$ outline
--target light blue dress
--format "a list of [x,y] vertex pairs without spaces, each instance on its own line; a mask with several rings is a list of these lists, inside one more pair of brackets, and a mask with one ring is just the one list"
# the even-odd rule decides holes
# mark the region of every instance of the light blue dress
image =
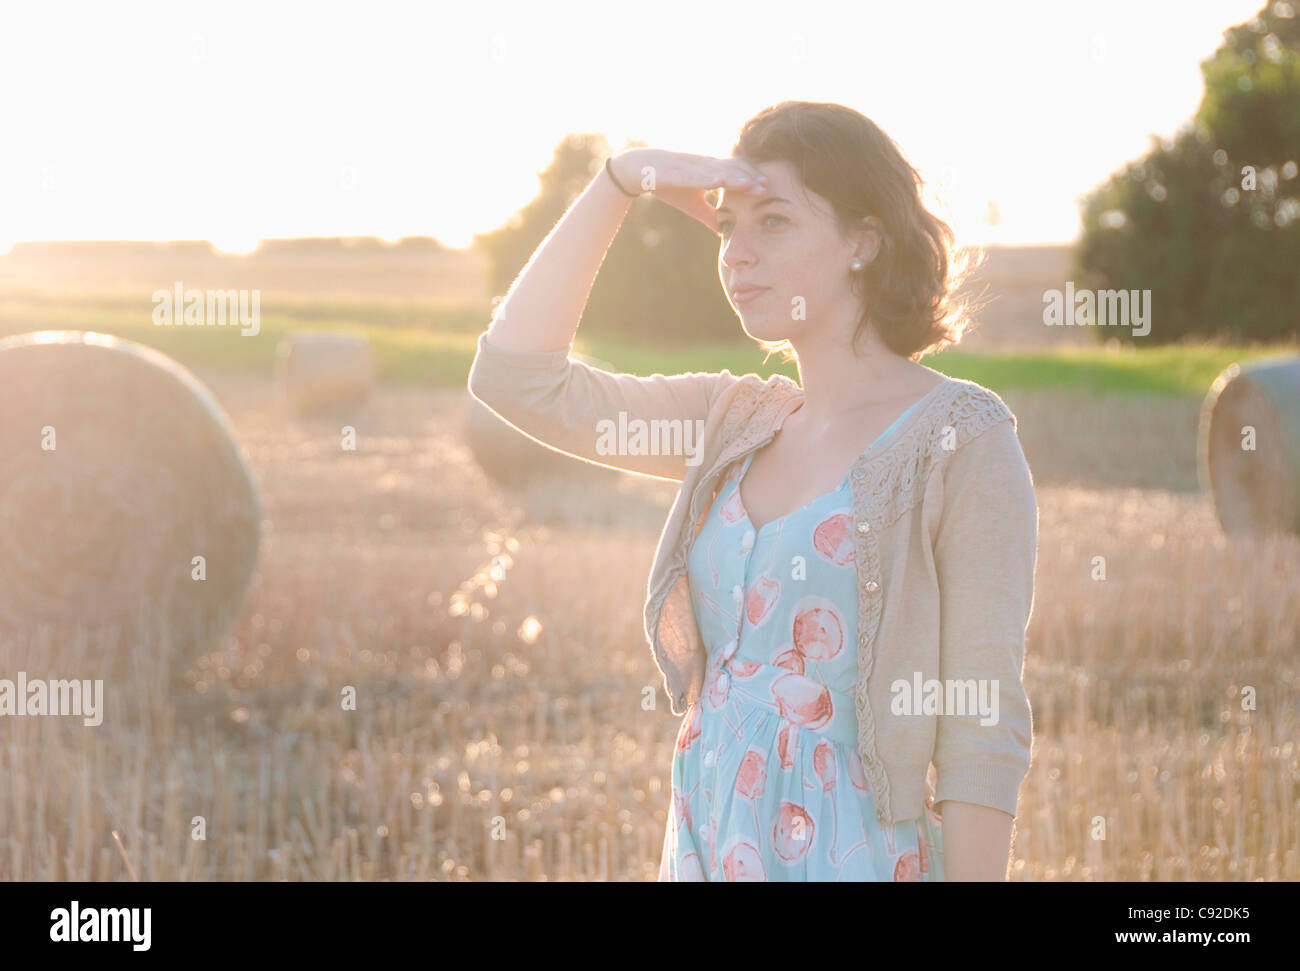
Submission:
[[[672,761],[672,797],[659,874],[660,881],[943,881],[941,830],[929,796],[922,816],[886,827],[879,823],[859,756],[854,691],[857,678],[857,579],[850,475],[833,491],[754,531],[740,499],[740,485],[754,452],[732,466],[687,557],[693,607],[706,648],[707,666],[700,698],[684,713]],[[910,407],[876,441],[894,432],[910,411]]]

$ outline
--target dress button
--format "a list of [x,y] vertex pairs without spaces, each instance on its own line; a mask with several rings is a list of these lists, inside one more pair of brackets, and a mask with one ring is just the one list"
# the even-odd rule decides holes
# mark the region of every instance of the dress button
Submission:
[[755,533],[753,529],[749,529],[745,533],[742,539],[742,545],[748,547],[752,547],[755,539]]
[[725,671],[720,673],[718,680],[718,688],[720,693],[724,698],[728,696],[730,680],[729,674]]
[[705,768],[712,769],[716,760],[715,750],[711,749],[706,752],[703,760]]
[[868,533],[871,528],[869,523],[864,520],[860,520],[857,524],[857,529],[859,533],[864,534]]
[[873,580],[868,580],[864,585],[865,589],[870,592],[875,593],[878,589],[878,583]]

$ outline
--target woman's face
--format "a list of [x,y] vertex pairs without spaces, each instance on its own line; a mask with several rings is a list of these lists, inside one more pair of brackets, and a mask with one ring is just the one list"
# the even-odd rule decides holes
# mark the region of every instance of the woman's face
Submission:
[[[723,188],[717,209],[719,226],[719,273],[722,284],[749,337],[773,343],[788,339],[797,344],[800,337],[826,319],[854,322],[860,311],[860,299],[852,292],[850,264],[857,254],[859,241],[864,241],[863,263],[874,257],[876,236],[865,231],[856,239],[842,238],[830,202],[803,186],[792,164],[784,160],[756,164],[767,177],[767,190],[761,194]],[[736,288],[764,287],[747,296]]]

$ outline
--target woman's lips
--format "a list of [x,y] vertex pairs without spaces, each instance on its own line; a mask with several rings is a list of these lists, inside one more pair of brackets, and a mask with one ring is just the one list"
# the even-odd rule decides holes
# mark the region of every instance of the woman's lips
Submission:
[[733,292],[733,301],[738,304],[747,303],[767,292],[769,288],[763,287],[759,288],[747,288]]

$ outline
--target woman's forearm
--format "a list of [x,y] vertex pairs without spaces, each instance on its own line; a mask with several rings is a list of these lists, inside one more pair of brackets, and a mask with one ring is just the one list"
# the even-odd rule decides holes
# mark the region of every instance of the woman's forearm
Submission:
[[945,799],[941,807],[944,881],[1005,881],[1009,859],[1013,816],[1003,811],[985,806]]
[[[497,308],[488,332],[488,341],[502,349],[528,351],[569,350],[601,264],[633,200],[617,188],[607,173],[601,170],[538,247]],[[622,185],[634,192],[640,184],[639,166],[635,163],[637,148],[616,155],[613,164]]]

